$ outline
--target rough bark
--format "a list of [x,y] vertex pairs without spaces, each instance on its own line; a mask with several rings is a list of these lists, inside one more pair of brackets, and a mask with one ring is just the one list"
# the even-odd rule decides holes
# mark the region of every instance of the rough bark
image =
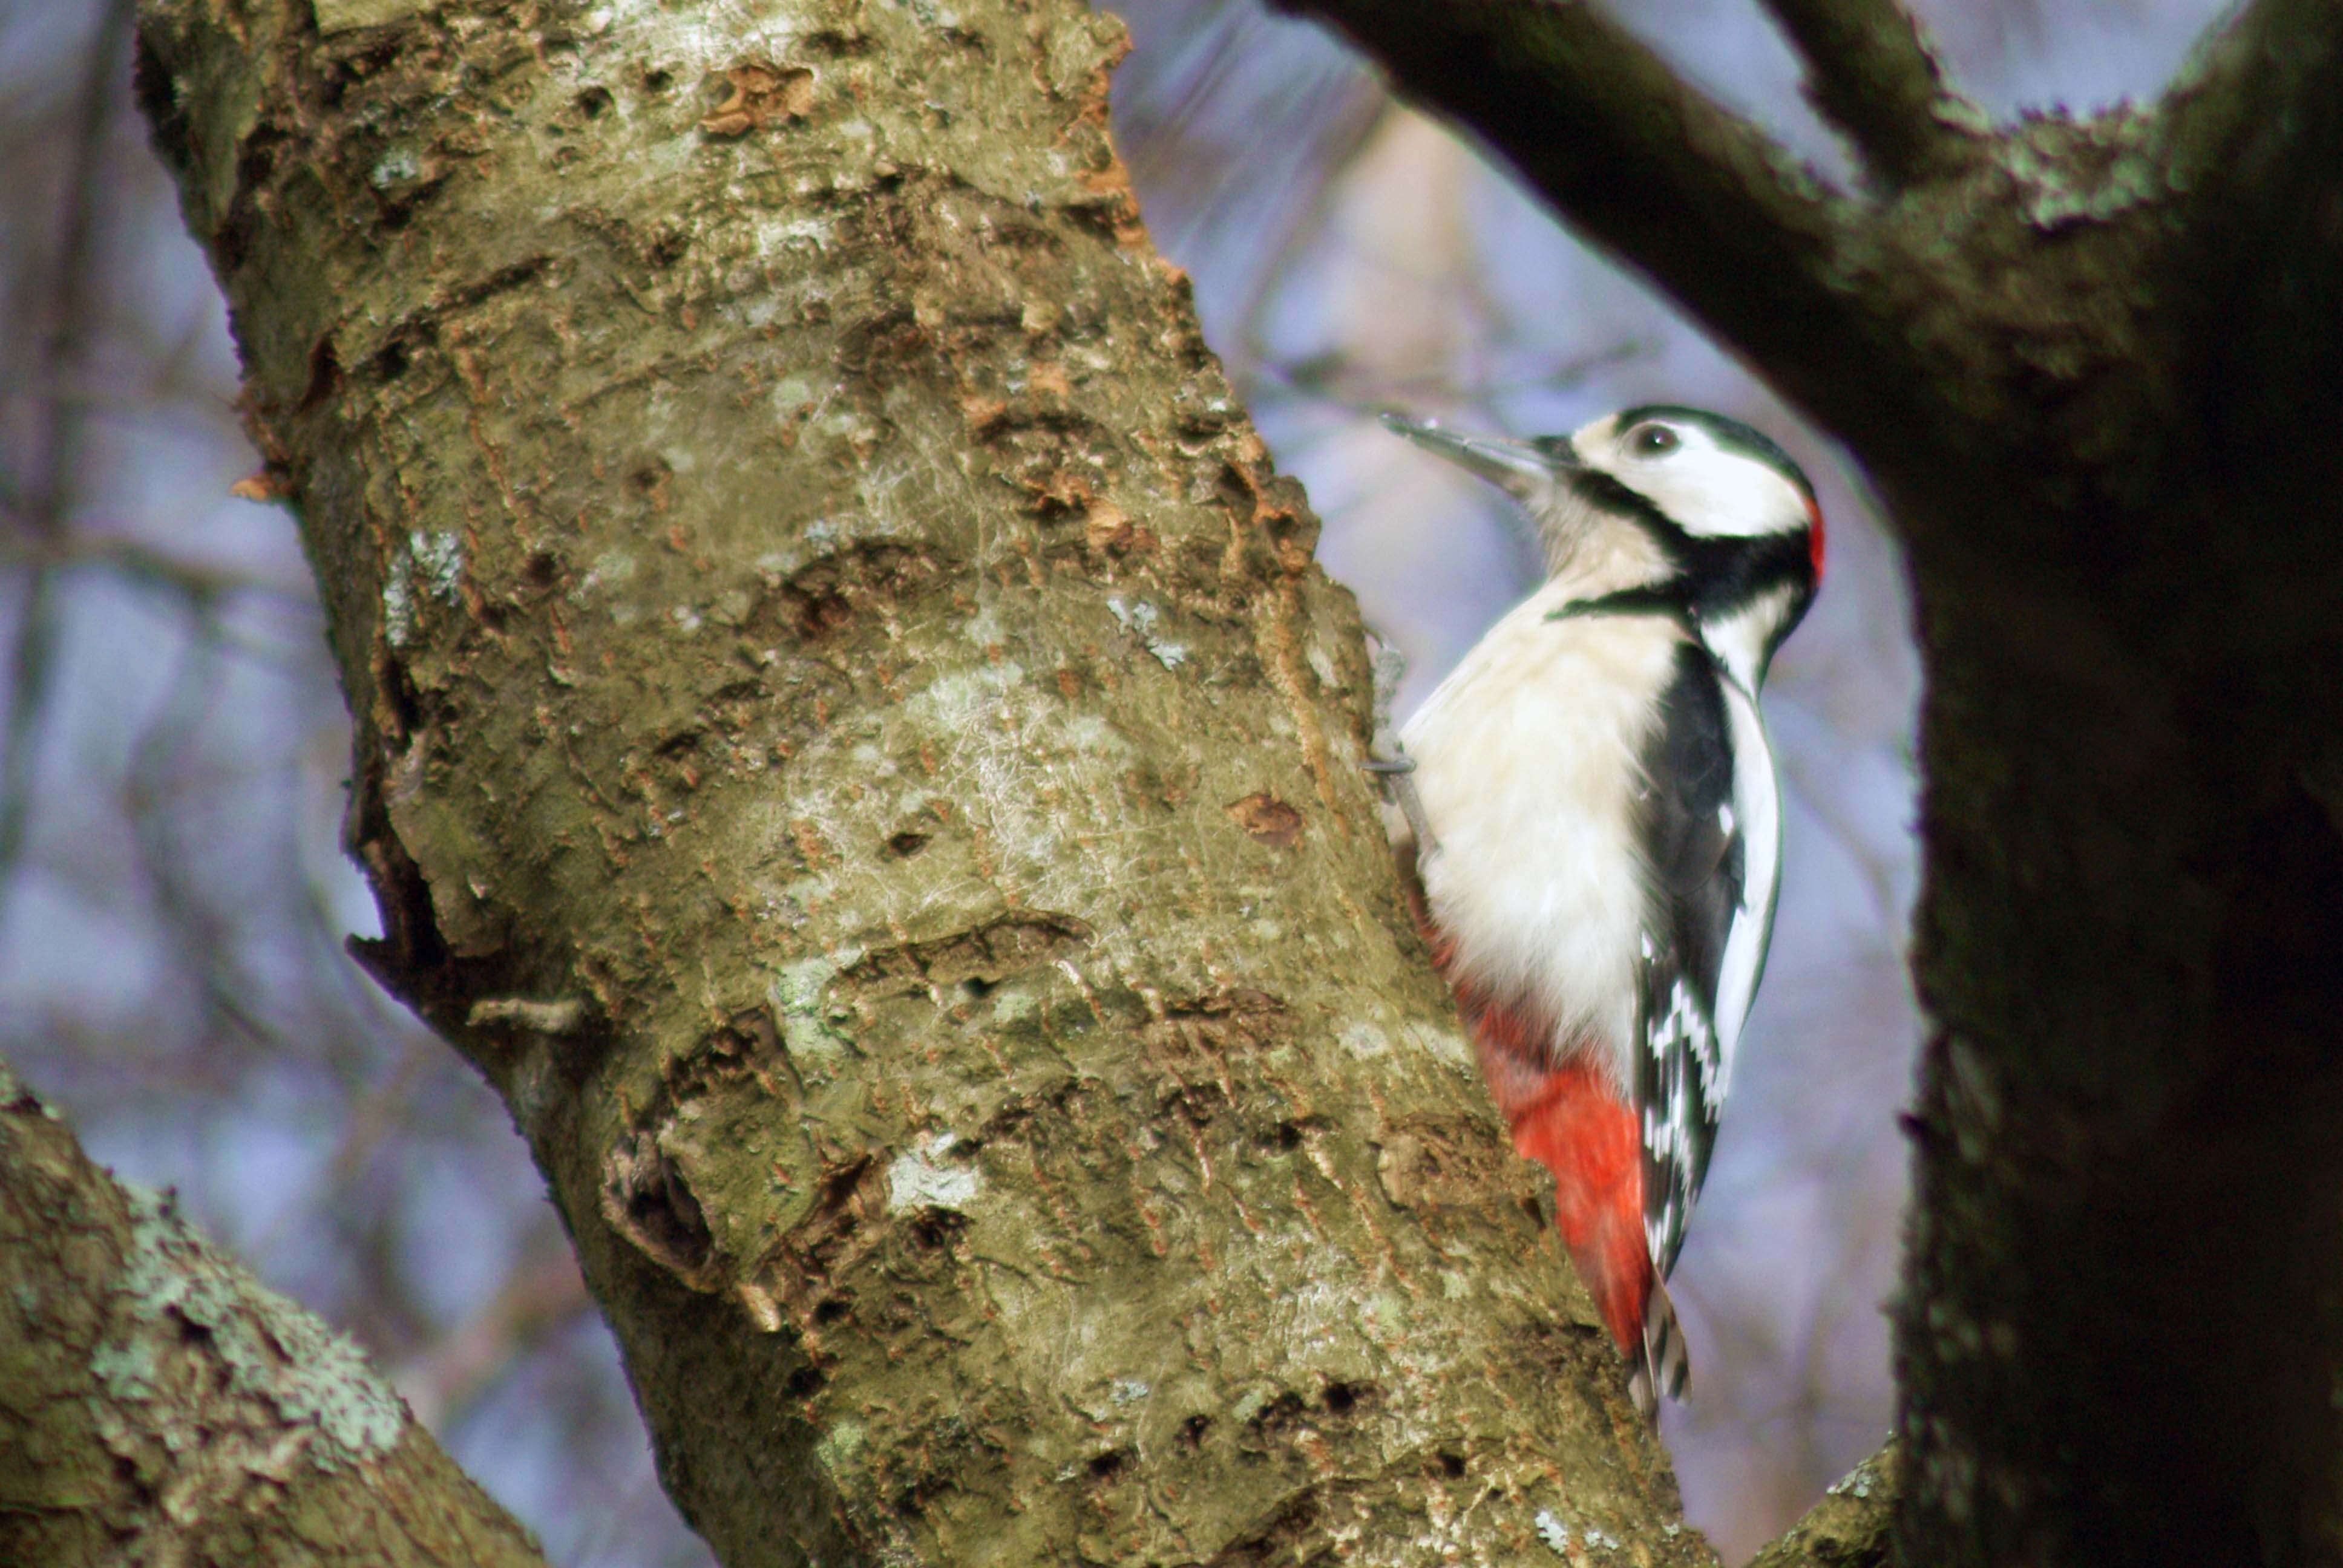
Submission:
[[146,1563],[246,1568],[317,1563],[543,1568],[535,1543],[463,1474],[347,1340],[222,1257],[179,1217],[171,1197],[119,1183],[86,1160],[67,1128],[0,1063],[0,1562],[55,1568]]
[[149,0],[142,15],[141,93],[234,308],[254,433],[298,511],[358,728],[350,829],[387,927],[366,960],[498,1084],[533,1149],[620,1342],[672,1495],[729,1563],[1493,1562],[1622,1540],[1655,1563],[1709,1562],[1484,1099],[1445,998],[1406,925],[1360,760],[1370,689],[1353,606],[1311,563],[1314,522],[1228,396],[1177,275],[1151,255],[1103,126],[1119,30],[1067,0],[429,4],[411,0]]
[[1902,1450],[1892,1442],[1839,1482],[1788,1533],[1760,1553],[1748,1568],[1885,1568],[1892,1560],[1892,1530],[1896,1506],[1904,1488]]
[[1875,186],[1850,196],[1798,170],[1588,5],[1509,0],[1292,0],[1375,53],[1401,87],[1474,130],[1575,225],[1667,289],[1852,449],[1907,544],[1928,689],[1922,719],[1926,872],[1915,964],[1932,1024],[1915,1110],[1916,1188],[1897,1333],[1909,1484],[1896,1528],[1904,1562],[1934,1563],[2337,1563],[2343,1552],[2343,553],[2332,523],[2342,472],[2343,12],[2306,0],[2263,0],[2211,36],[2159,105],[2078,122],[2057,113],[1989,130],[1962,126],[1925,49],[1856,25],[1912,30],[1883,0],[1776,1]]

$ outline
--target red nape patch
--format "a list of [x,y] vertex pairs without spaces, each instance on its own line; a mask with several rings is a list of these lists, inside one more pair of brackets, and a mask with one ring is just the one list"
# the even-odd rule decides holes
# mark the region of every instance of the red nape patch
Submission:
[[1614,1094],[1604,1075],[1591,1063],[1579,1062],[1534,1073],[1491,1071],[1492,1086],[1513,1130],[1517,1151],[1545,1165],[1554,1177],[1557,1227],[1614,1339],[1632,1361],[1642,1353],[1642,1326],[1654,1280],[1644,1224],[1642,1151],[1635,1112]]
[[1823,516],[1817,501],[1813,497],[1807,497],[1805,502],[1811,521],[1810,537],[1810,555],[1813,569],[1818,582],[1824,573],[1825,548],[1825,530]]

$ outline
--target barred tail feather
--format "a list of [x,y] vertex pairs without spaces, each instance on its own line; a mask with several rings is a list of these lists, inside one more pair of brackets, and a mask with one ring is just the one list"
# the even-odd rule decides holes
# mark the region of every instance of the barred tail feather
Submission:
[[1689,1382],[1688,1348],[1673,1303],[1664,1282],[1654,1278],[1644,1303],[1641,1330],[1640,1355],[1631,1377],[1631,1388],[1638,1406],[1647,1417],[1655,1416],[1658,1396],[1681,1401]]

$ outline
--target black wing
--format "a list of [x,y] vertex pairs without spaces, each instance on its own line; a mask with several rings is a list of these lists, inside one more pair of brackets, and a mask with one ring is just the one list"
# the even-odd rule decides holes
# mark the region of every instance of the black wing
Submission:
[[1646,749],[1642,829],[1652,889],[1652,920],[1643,940],[1636,1097],[1644,1134],[1645,1226],[1654,1268],[1664,1281],[1682,1246],[1692,1207],[1705,1174],[1722,1107],[1725,1043],[1718,1020],[1718,987],[1729,939],[1745,910],[1745,844],[1736,802],[1733,729],[1724,676],[1703,645],[1687,638],[1661,706],[1661,719]]

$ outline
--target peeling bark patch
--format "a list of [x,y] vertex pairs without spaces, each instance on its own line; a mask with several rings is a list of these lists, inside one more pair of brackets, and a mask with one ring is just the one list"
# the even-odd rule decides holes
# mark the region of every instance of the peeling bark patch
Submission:
[[948,1132],[933,1136],[897,1158],[889,1167],[889,1206],[891,1211],[921,1210],[965,1211],[973,1204],[984,1187],[980,1172],[971,1165],[950,1159],[960,1146],[956,1136]]
[[1119,157],[1111,157],[1105,167],[1083,173],[1077,181],[1081,196],[1067,205],[1076,218],[1091,223],[1112,237],[1119,249],[1152,254],[1152,244],[1140,217],[1138,203],[1126,167]]
[[1318,1520],[1320,1508],[1316,1487],[1308,1487],[1284,1503],[1266,1524],[1213,1555],[1204,1568],[1267,1568],[1270,1564],[1295,1562],[1294,1549],[1310,1536]]
[[729,85],[729,95],[699,124],[699,130],[714,138],[736,137],[773,124],[783,124],[805,117],[813,106],[816,86],[815,74],[809,68],[744,62],[722,73],[719,80]]
[[793,571],[777,584],[770,604],[783,625],[806,642],[820,641],[841,631],[865,614],[937,575],[939,564],[928,554],[899,545],[864,542],[819,557]]
[[1232,988],[1169,1004],[1160,1023],[1149,1031],[1154,1038],[1224,1051],[1233,1049],[1256,1049],[1292,1035],[1292,1015],[1282,1000],[1265,991],[1244,988]]
[[876,950],[840,973],[840,982],[880,996],[977,981],[990,986],[1013,974],[1038,968],[1075,952],[1090,941],[1093,933],[1086,923],[1069,915],[1038,912],[1001,920],[949,937]]
[[1152,532],[1133,523],[1114,503],[1101,498],[1090,507],[1084,518],[1084,538],[1087,548],[1114,555],[1156,553],[1161,546]]
[[1300,811],[1264,790],[1229,803],[1224,809],[1232,820],[1256,841],[1276,849],[1289,849],[1299,840],[1304,822]]
[[1394,1130],[1377,1141],[1376,1173],[1386,1200],[1395,1208],[1419,1211],[1454,1208],[1478,1211],[1495,1203],[1506,1188],[1498,1171],[1490,1171],[1463,1151],[1486,1149],[1486,1141],[1462,1128],[1453,1130],[1412,1127]]
[[547,1035],[564,1036],[578,1033],[588,1018],[587,1004],[577,997],[546,1000],[518,997],[488,997],[473,1002],[465,1020],[468,1027],[474,1029],[499,1027]]
[[708,1271],[714,1257],[713,1239],[702,1208],[678,1166],[659,1149],[652,1133],[640,1131],[610,1154],[607,1162],[602,1207],[605,1220],[654,1261],[693,1288],[708,1289]]
[[228,494],[238,498],[263,503],[273,503],[289,498],[293,492],[290,477],[283,467],[266,465],[229,486]]
[[[819,1176],[819,1193],[804,1217],[786,1233],[761,1277],[771,1285],[776,1300],[794,1315],[802,1332],[821,1328],[845,1315],[850,1309],[836,1289],[837,1280],[851,1271],[877,1244],[876,1229],[863,1223],[876,1211],[875,1162],[865,1155],[825,1169]],[[818,1341],[809,1337],[806,1349],[819,1368],[821,1353]]]
[[677,1105],[705,1094],[713,1086],[752,1080],[770,1091],[784,1064],[780,1033],[769,1010],[759,1008],[737,1010],[721,1027],[708,1032],[694,1050],[669,1062],[666,1077],[668,1092]]

